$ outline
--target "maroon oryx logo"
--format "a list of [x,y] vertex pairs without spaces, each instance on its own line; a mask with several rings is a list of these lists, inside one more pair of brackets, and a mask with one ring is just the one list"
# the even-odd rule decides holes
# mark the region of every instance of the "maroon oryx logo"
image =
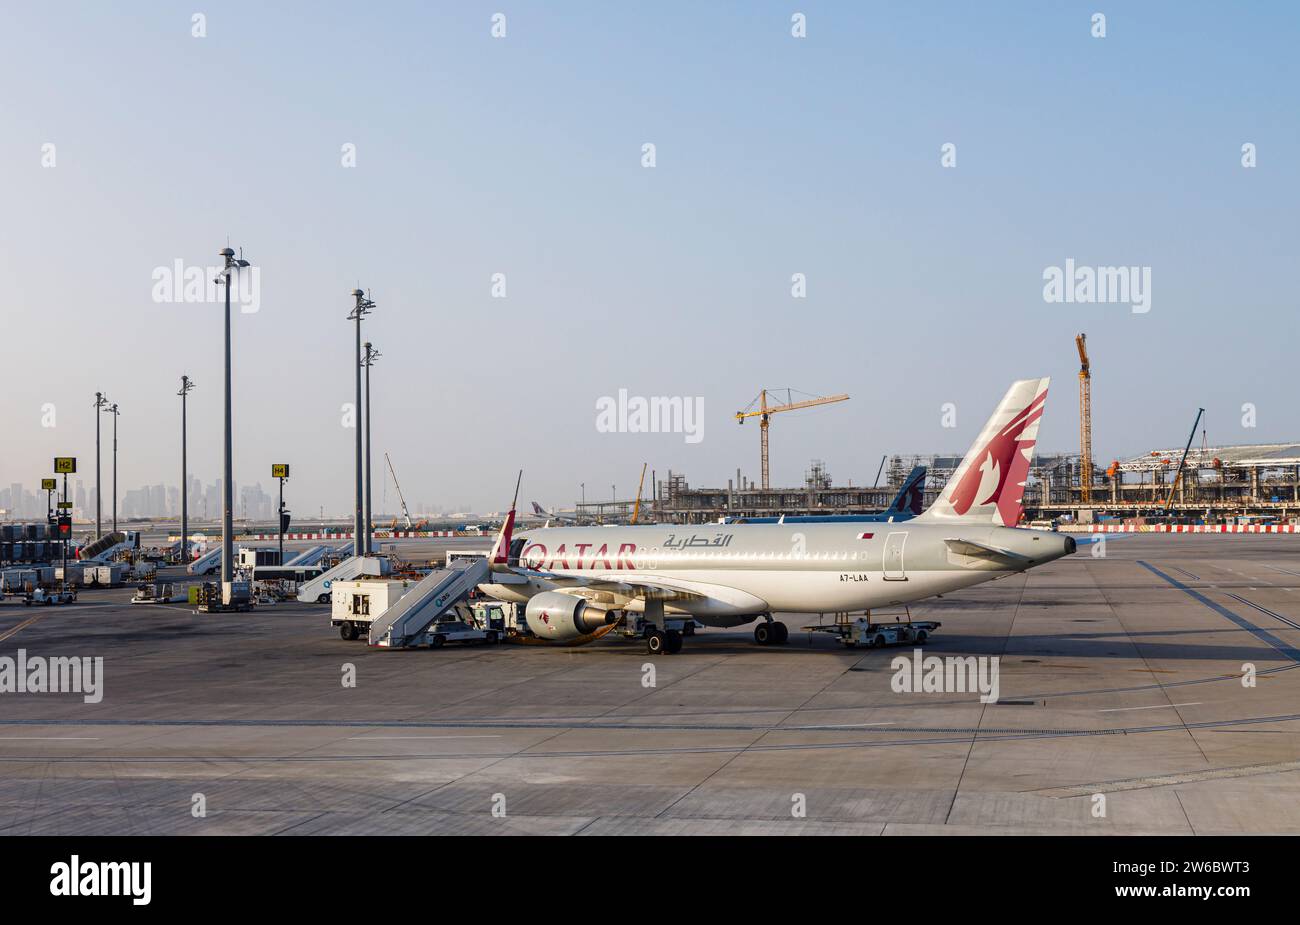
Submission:
[[1024,483],[1029,467],[1028,453],[1036,443],[1034,439],[1022,439],[1023,432],[1043,415],[1046,396],[1045,390],[1000,429],[983,449],[972,458],[979,461],[969,467],[952,491],[950,500],[956,515],[964,515],[972,508],[996,503],[1002,524],[1012,527],[1017,521]]

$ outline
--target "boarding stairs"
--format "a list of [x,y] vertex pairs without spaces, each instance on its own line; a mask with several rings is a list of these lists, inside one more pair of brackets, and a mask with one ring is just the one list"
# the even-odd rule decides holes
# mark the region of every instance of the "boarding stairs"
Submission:
[[188,564],[187,572],[192,575],[204,575],[219,568],[222,555],[222,545],[215,544],[211,549]]
[[119,552],[132,550],[136,548],[135,533],[118,531],[105,534],[81,547],[77,552],[77,557],[80,561],[99,564],[109,564]]
[[293,556],[286,561],[283,565],[290,566],[313,566],[318,564],[326,553],[330,551],[328,546],[320,545],[316,545]]
[[389,560],[378,557],[358,557],[354,556],[347,559],[313,579],[300,585],[297,594],[297,600],[304,603],[323,602],[329,600],[331,587],[334,581],[349,581],[364,577],[381,577],[390,573]]
[[450,567],[431,572],[370,624],[368,640],[370,645],[396,648],[408,645],[419,638],[438,618],[452,610],[478,585],[488,580],[491,569],[486,558],[455,561]]

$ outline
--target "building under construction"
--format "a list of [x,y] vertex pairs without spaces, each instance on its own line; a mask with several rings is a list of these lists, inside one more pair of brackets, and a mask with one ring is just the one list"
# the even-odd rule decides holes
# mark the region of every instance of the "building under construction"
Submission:
[[831,477],[822,461],[814,460],[806,474],[803,487],[765,488],[748,480],[738,470],[735,479],[729,479],[725,488],[690,488],[684,474],[670,472],[668,479],[659,482],[658,495],[653,504],[654,517],[662,522],[699,523],[715,521],[724,516],[760,516],[803,515],[883,510],[891,503],[906,475],[906,470],[889,484],[881,486],[833,486]]
[[[1159,449],[1114,462],[1104,469],[1094,466],[1088,486],[1091,502],[1083,502],[1081,455],[1076,453],[1040,454],[1033,457],[1024,498],[1026,520],[1065,518],[1087,523],[1102,518],[1164,518],[1167,505],[1170,520],[1224,522],[1244,517],[1265,521],[1288,522],[1300,519],[1300,443],[1194,448],[1188,451],[1181,478],[1174,478],[1183,449]],[[723,488],[691,488],[681,472],[659,482],[652,508],[656,521],[682,523],[713,522],[724,516],[765,516],[849,513],[884,510],[890,504],[913,465],[927,465],[926,506],[935,500],[961,461],[961,455],[898,454],[889,458],[885,483],[879,486],[834,486],[824,464],[815,460],[805,474],[804,486],[764,489],[739,474]]]
[[[1203,410],[1199,411],[1184,449],[1156,449],[1102,468],[1095,464],[1092,448],[1092,364],[1085,333],[1074,338],[1078,357],[1080,448],[1076,453],[1036,454],[1031,461],[1024,498],[1026,520],[1073,520],[1086,523],[1102,519],[1160,518],[1176,522],[1222,523],[1242,519],[1280,523],[1300,521],[1300,443],[1208,447],[1202,430],[1202,447],[1191,447]],[[761,483],[757,487],[740,473],[723,488],[690,488],[683,474],[670,472],[668,480],[657,483],[651,513],[660,522],[706,523],[727,516],[807,515],[879,511],[888,507],[914,465],[927,466],[925,505],[931,505],[961,462],[962,455],[898,455],[890,456],[886,483],[871,487],[835,487],[822,462],[814,460],[801,487],[769,488],[769,419],[772,414],[847,400],[847,394],[797,401],[787,392],[786,404],[769,404],[769,390],[763,390],[751,405],[735,415],[738,422],[757,415],[761,423]]]
[[[1091,490],[1092,502],[1085,510],[1137,516],[1160,514],[1168,505],[1171,516],[1218,521],[1233,517],[1252,516],[1286,521],[1300,516],[1300,443],[1191,448],[1178,472],[1182,449],[1158,449],[1124,460],[1115,461],[1103,472],[1094,471]],[[1071,482],[1058,479],[1042,489],[1039,507],[1050,514],[1064,514],[1080,506],[1077,476]],[[1061,473],[1043,472],[1043,481]]]

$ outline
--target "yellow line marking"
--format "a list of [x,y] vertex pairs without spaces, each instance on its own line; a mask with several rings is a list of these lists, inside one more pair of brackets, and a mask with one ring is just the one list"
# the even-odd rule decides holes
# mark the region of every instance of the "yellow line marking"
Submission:
[[29,618],[12,627],[0,635],[0,642],[4,642],[25,628],[37,622],[48,614],[44,613],[40,613]]

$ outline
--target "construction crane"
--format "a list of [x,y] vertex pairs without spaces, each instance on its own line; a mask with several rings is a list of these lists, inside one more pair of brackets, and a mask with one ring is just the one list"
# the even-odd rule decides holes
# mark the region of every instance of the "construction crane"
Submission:
[[388,453],[385,451],[385,458],[389,469],[394,481],[401,505],[406,527],[409,531],[413,525],[410,517],[408,508],[403,495]]
[[644,483],[644,477],[648,463],[643,463],[643,467],[637,492],[635,503],[630,522],[633,526],[637,523],[641,502]]
[[1083,505],[1091,505],[1092,459],[1091,426],[1090,365],[1086,347],[1086,334],[1081,333],[1076,336],[1076,344],[1081,364],[1079,373],[1080,431],[1080,500]]
[[734,414],[738,422],[743,425],[746,418],[758,416],[760,420],[761,438],[761,485],[764,490],[769,489],[769,437],[768,432],[770,415],[780,412],[793,411],[848,400],[850,396],[846,394],[814,398],[798,401],[791,401],[791,389],[787,389],[787,403],[776,405],[768,405],[768,390],[763,389],[747,408]]
[[1164,510],[1165,517],[1169,515],[1174,499],[1176,489],[1183,474],[1185,465],[1196,430],[1200,423],[1205,409],[1198,407],[1198,412],[1174,477],[1170,485],[1169,493]]

